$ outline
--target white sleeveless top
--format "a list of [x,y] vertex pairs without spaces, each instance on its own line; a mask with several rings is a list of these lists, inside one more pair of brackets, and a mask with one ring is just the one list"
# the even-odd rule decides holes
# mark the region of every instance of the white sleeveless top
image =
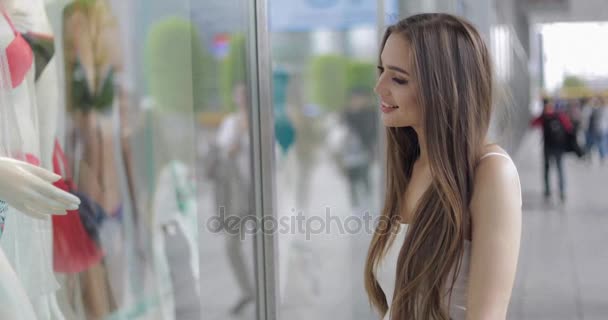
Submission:
[[[393,297],[395,287],[397,262],[401,248],[399,244],[403,244],[409,228],[409,224],[399,224],[399,229],[392,244],[388,249],[384,257],[379,262],[375,272],[376,278],[386,297],[387,304],[389,305],[389,309],[382,320],[386,320],[390,319],[390,307]],[[450,317],[455,320],[465,319],[466,311],[466,297],[468,285],[470,256],[471,250],[471,243],[467,240],[464,247],[464,254],[459,276],[454,286],[452,293],[452,299],[450,309]]]
[[[396,269],[400,251],[406,237],[409,226],[408,224],[400,224],[398,232],[395,236],[395,238],[391,245],[386,251],[385,255],[379,262],[374,272],[376,278],[385,295],[389,309],[382,320],[390,320],[390,308],[393,298],[396,280]],[[467,295],[469,276],[469,269],[471,253],[471,242],[467,240],[465,242],[463,259],[459,274],[453,288],[450,307],[450,317],[454,320],[464,320],[466,317]],[[493,155],[504,157],[512,161],[507,155],[500,153],[493,152],[485,154],[480,160]]]

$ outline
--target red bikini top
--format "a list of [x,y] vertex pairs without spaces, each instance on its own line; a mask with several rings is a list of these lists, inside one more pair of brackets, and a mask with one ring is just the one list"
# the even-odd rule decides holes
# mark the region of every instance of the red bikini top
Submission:
[[[13,33],[14,33],[15,37],[11,43],[6,48],[6,52],[9,70],[12,84],[12,88],[16,88],[22,83],[26,76],[33,66],[33,51],[27,42],[15,28],[5,11],[0,9],[1,13],[9,24]],[[34,165],[40,166],[40,162],[38,158],[32,154],[26,153],[25,155],[17,154],[16,158]]]
[[6,12],[2,11],[2,14],[10,26],[15,36],[13,40],[6,49],[8,64],[11,77],[12,87],[16,88],[22,83],[26,76],[33,66],[33,51],[29,45],[19,32],[17,32]]

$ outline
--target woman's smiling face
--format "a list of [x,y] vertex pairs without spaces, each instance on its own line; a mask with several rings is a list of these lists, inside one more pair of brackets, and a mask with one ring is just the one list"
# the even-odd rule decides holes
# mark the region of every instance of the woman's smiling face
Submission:
[[413,71],[412,54],[410,44],[402,34],[393,33],[388,38],[381,54],[381,64],[378,68],[380,73],[377,83],[374,90],[379,97],[381,101],[382,120],[384,125],[388,127],[419,127],[422,123],[422,111],[418,102],[418,86]]

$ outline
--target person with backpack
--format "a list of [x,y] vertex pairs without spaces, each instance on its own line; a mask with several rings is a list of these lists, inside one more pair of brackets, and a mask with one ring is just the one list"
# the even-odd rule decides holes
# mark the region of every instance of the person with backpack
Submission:
[[549,174],[551,163],[555,163],[555,167],[557,168],[560,194],[560,200],[565,203],[565,181],[562,161],[562,157],[567,148],[569,135],[573,133],[573,127],[571,121],[565,113],[556,110],[553,103],[550,99],[543,99],[543,113],[532,121],[532,126],[537,127],[542,127],[543,135],[544,171],[544,194],[547,201],[551,196],[551,190]]

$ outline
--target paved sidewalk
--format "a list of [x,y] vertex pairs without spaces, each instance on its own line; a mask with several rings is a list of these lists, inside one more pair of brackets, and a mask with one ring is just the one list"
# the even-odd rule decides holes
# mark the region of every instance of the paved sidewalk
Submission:
[[[608,213],[608,165],[601,167],[597,160],[592,164],[577,160],[571,156],[566,159],[565,164],[567,184],[567,201],[565,205],[559,205],[557,201],[546,205],[543,199],[542,174],[542,156],[540,146],[540,133],[536,131],[527,135],[517,158],[517,162],[523,188],[524,207],[522,244],[517,278],[511,306],[509,319],[518,320],[591,320],[608,319]],[[556,174],[552,175],[553,186],[557,186]]]

